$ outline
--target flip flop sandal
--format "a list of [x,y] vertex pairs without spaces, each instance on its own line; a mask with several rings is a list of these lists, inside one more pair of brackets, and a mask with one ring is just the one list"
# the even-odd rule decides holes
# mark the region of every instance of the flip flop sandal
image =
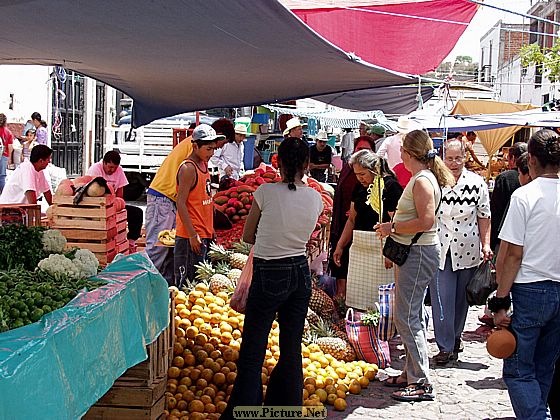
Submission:
[[434,400],[433,389],[431,385],[419,384],[412,384],[404,388],[395,392],[391,395],[393,399],[400,401],[409,402],[432,401]]
[[383,382],[384,386],[391,387],[402,388],[406,386],[407,386],[407,381],[398,382],[398,379],[402,377],[399,376],[390,376],[388,379]]

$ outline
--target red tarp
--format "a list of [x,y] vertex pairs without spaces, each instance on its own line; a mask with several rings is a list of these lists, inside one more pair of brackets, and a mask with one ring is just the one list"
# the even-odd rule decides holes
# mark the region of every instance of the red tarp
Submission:
[[337,0],[336,7],[319,7],[333,5],[331,1],[322,1],[282,0],[280,1],[309,26],[328,40],[343,50],[354,53],[364,60],[376,65],[393,70],[413,74],[422,74],[434,69],[443,61],[453,48],[476,12],[479,6],[466,0],[398,1],[373,1]]

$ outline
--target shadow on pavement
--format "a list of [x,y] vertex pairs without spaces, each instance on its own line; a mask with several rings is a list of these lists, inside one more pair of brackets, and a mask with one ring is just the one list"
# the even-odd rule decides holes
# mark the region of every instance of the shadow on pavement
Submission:
[[438,370],[443,369],[448,369],[453,368],[460,369],[464,369],[476,371],[484,370],[489,368],[489,366],[485,364],[481,363],[477,363],[461,361],[457,361],[451,362],[446,365],[439,365],[441,366],[436,365],[432,358],[430,361],[430,369]]
[[501,378],[493,378],[488,377],[478,380],[465,380],[465,384],[475,389],[496,389],[505,390],[507,389],[505,384]]

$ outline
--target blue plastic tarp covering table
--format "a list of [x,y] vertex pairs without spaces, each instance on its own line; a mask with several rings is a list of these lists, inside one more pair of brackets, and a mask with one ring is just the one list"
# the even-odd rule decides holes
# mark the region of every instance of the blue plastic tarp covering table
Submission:
[[129,256],[119,255],[116,260],[95,278],[109,283],[89,293],[81,293],[64,307],[45,315],[39,322],[0,334],[0,419],[40,418],[45,419],[76,419],[84,415],[91,406],[110,389],[116,379],[129,368],[147,359],[146,345],[154,341],[169,324],[169,295],[167,283],[145,254],[134,254]]

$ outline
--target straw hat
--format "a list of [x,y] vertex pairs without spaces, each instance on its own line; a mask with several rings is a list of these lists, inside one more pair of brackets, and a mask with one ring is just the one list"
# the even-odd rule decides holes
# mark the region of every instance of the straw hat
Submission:
[[308,124],[302,123],[301,123],[298,117],[296,117],[289,119],[286,123],[286,128],[283,132],[284,136],[288,135],[290,131],[294,128],[301,126],[302,127],[306,126]]
[[316,141],[322,141],[327,142],[328,140],[328,136],[326,131],[322,130],[320,130],[317,134],[315,138]]
[[415,127],[413,122],[406,116],[402,116],[398,118],[397,127],[398,132],[403,134],[407,134],[408,132],[412,131],[418,127]]
[[234,130],[236,134],[247,136],[248,132],[247,130],[247,126],[244,124],[236,124]]

